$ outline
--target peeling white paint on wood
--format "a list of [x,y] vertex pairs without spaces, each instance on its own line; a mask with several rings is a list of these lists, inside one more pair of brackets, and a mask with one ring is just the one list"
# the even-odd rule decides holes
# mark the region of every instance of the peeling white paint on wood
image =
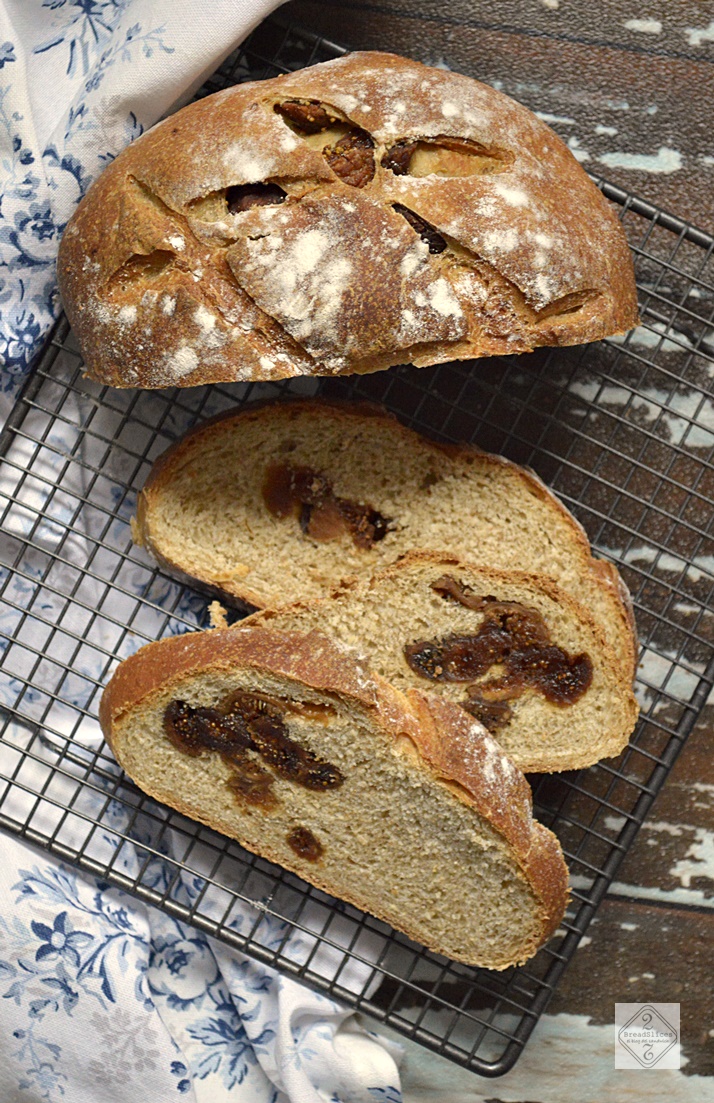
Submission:
[[659,174],[670,174],[680,170],[684,162],[680,152],[665,146],[660,146],[656,154],[638,154],[621,151],[614,151],[599,155],[597,160],[611,168],[618,168],[641,171]]
[[697,792],[700,792],[706,794],[710,800],[714,801],[714,785],[701,782],[692,782],[689,787],[693,789]]
[[638,19],[634,18],[626,21],[623,24],[626,29],[641,33],[657,35],[661,33],[662,29],[662,25],[660,21],[652,19]]
[[576,125],[576,121],[573,117],[559,115],[537,110],[535,113],[538,118],[550,125],[556,124],[571,125]]
[[649,903],[686,906],[714,911],[714,899],[702,890],[689,888],[661,889],[654,886],[643,886],[618,882],[613,882],[608,890],[608,895],[623,898],[635,899],[645,903]]
[[692,880],[696,878],[705,878],[714,882],[714,831],[704,828],[696,827],[686,829],[693,832],[694,838],[683,858],[676,862],[674,866],[669,870],[669,875],[680,880],[684,889],[690,889]]
[[645,325],[636,327],[627,334],[616,334],[607,340],[619,344],[627,343],[628,346],[634,346],[646,349],[658,347],[660,352],[679,351],[683,349],[693,349],[694,345],[685,334],[677,332],[670,327],[658,322],[649,322]]
[[[695,1075],[688,1076],[681,1070],[621,1070],[614,1067],[614,1024],[594,1024],[587,1016],[562,1013],[541,1018],[523,1055],[513,1070],[494,1081],[486,1082],[430,1053],[411,1041],[406,1043],[404,1063],[401,1068],[404,1103],[484,1103],[488,1100],[517,1103],[527,1100],[537,1103],[571,1103],[575,1095],[580,1103],[682,1103],[714,1103],[714,1078]],[[375,1030],[392,1037],[380,1024]],[[682,1066],[688,1062],[686,1056],[682,1055]],[[649,990],[649,976],[643,987]],[[614,1020],[614,995],[612,1012]]]
[[714,21],[712,21],[707,28],[684,28],[684,33],[690,46],[697,47],[707,42],[714,41]]
[[672,836],[678,837],[682,836],[683,832],[690,829],[686,825],[678,824],[673,824],[662,821],[646,821],[642,829],[652,831],[668,834]]
[[[636,395],[628,388],[613,384],[601,385],[595,380],[575,380],[570,387],[570,393],[580,397],[587,402],[597,401],[601,407],[626,407],[644,422],[658,427],[666,433],[666,439],[672,444],[680,445],[686,442],[687,446],[709,448],[714,445],[714,399],[709,398],[702,400],[699,393],[692,391],[672,395],[658,388],[643,388],[643,394]],[[627,346],[649,348],[656,347],[662,342],[661,352],[679,350],[674,341],[668,342],[660,337],[650,341],[629,340]],[[682,338],[685,349],[687,339]]]
[[570,150],[574,157],[581,163],[590,159],[591,155],[587,150],[581,148],[579,140],[576,136],[571,136],[567,143]]
[[[695,691],[700,676],[694,671],[685,671],[677,665],[675,658],[657,654],[649,650],[645,650],[639,664],[639,675],[647,688],[637,685],[636,690],[639,701],[646,705],[654,691],[664,689],[670,694],[677,696],[684,700],[689,700]],[[667,709],[667,700],[659,702],[659,709]],[[658,573],[660,574],[666,567],[658,560]],[[687,570],[687,577],[692,577]]]
[[[621,555],[622,560],[635,566],[640,565],[645,567],[656,562],[658,572],[669,572],[679,575],[685,573],[691,582],[699,581],[703,579],[709,580],[714,574],[714,556],[710,555],[699,556],[695,561],[689,562],[671,553],[661,553],[652,545],[634,545]],[[667,660],[668,667],[672,664]]]

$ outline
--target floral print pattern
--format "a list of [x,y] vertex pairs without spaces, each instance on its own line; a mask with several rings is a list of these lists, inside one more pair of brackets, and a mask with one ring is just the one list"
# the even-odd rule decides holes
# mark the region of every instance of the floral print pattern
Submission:
[[[372,1103],[402,1103],[394,1050],[360,1028],[348,1012],[177,921],[67,867],[37,863],[20,868],[11,889],[11,906],[0,915],[0,1022],[6,1042],[5,1067],[0,1070],[0,1097],[57,1103],[67,1097],[93,1103],[103,1103],[102,1084],[108,1084],[107,1099],[164,1099],[181,1096],[203,1103],[225,1103],[237,1097],[248,1103]],[[8,859],[29,857],[23,843],[8,839]],[[349,1060],[349,1038],[358,1039],[352,1069]],[[89,1085],[85,1096],[77,1084]]]

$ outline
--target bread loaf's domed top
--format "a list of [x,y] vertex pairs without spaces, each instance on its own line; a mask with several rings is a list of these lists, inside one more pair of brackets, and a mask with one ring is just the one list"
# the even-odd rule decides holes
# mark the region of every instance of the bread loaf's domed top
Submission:
[[278,78],[240,85],[194,103],[154,127],[116,158],[90,190],[66,230],[58,259],[61,292],[92,377],[120,386],[190,385],[228,379],[274,379],[299,374],[337,374],[368,371],[410,361],[418,365],[592,340],[636,325],[637,311],[631,257],[621,228],[608,204],[560,139],[527,108],[472,78],[383,53],[357,53]]

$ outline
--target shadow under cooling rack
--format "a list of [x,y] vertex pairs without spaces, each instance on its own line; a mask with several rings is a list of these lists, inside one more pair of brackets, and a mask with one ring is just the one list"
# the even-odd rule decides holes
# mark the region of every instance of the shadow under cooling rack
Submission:
[[[513,1066],[712,689],[713,675],[714,494],[714,269],[711,238],[605,183],[605,194],[617,205],[635,257],[643,324],[625,338],[572,349],[542,350],[529,356],[385,371],[371,376],[140,392],[105,389],[83,378],[80,356],[62,320],[14,409],[0,440],[0,626],[3,636],[0,691],[0,825],[16,835],[374,1017],[474,1071],[495,1077]],[[407,424],[439,440],[470,441],[534,468],[581,520],[598,554],[616,563],[633,595],[642,648],[637,683],[642,719],[622,756],[583,771],[532,779],[537,816],[562,839],[574,888],[566,920],[555,937],[527,965],[497,973],[458,965],[425,950],[371,917],[340,903],[219,835],[147,799],[120,771],[101,737],[96,718],[99,694],[118,661],[149,640],[208,625],[208,598],[166,576],[132,540],[129,523],[138,491],[154,459],[191,425],[222,409],[260,398],[315,393],[381,402]],[[209,82],[205,92],[337,55],[339,48],[272,20],[262,26]]]

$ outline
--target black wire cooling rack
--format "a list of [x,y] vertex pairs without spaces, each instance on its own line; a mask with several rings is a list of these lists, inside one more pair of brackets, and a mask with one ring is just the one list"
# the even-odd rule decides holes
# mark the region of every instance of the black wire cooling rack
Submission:
[[[513,1066],[712,689],[713,680],[714,484],[714,270],[711,238],[611,185],[600,184],[619,211],[634,252],[643,322],[626,340],[425,369],[402,367],[364,377],[150,392],[112,390],[87,381],[65,320],[59,323],[0,438],[0,612],[2,680],[0,684],[0,823],[5,829],[367,1014],[460,1064],[485,1075],[497,1076]],[[376,920],[332,899],[218,835],[150,801],[120,772],[97,730],[96,711],[101,689],[118,660],[149,639],[208,624],[207,598],[167,578],[131,540],[129,523],[137,493],[154,458],[191,425],[223,408],[262,397],[318,392],[381,402],[414,428],[445,441],[470,441],[535,468],[581,520],[599,554],[616,562],[633,594],[642,646],[637,688],[643,715],[624,754],[586,771],[533,779],[536,813],[562,840],[572,875],[572,903],[560,931],[526,966],[496,973],[459,966],[421,948]],[[273,21],[263,24],[201,91],[211,92],[248,77],[259,78],[336,56],[339,47]]]

